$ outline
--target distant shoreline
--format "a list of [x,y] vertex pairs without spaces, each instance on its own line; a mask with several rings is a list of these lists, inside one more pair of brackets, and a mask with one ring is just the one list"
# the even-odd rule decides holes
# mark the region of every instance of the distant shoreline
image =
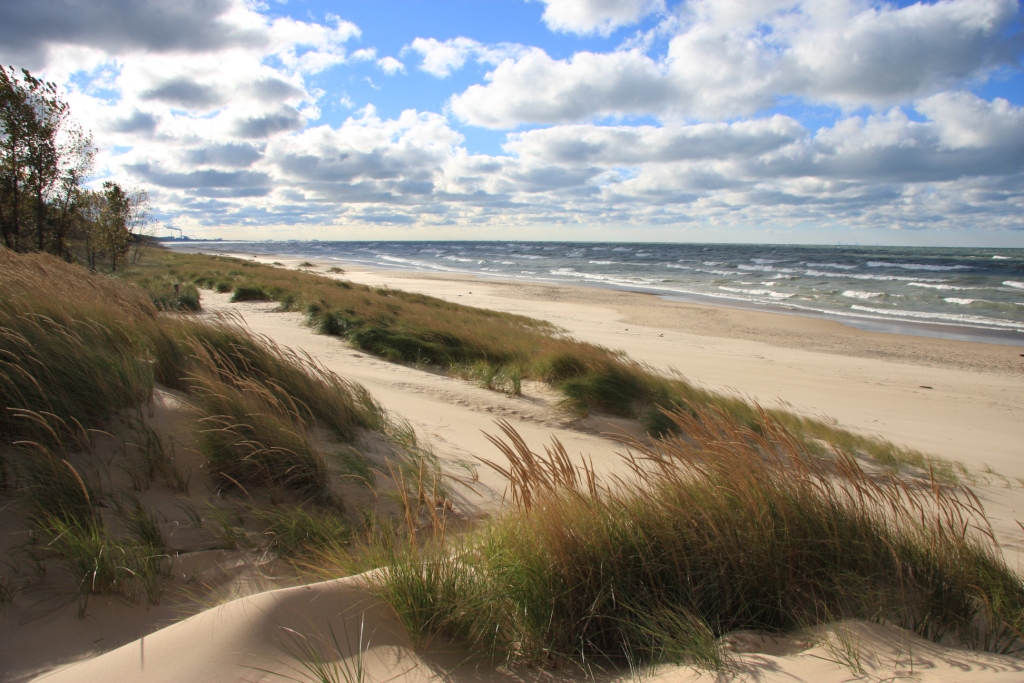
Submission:
[[[796,308],[771,302],[747,302],[731,298],[694,293],[667,293],[654,288],[583,280],[571,283],[547,283],[540,281],[525,281],[540,286],[575,287],[652,295],[667,301],[738,310],[832,321],[857,330],[886,334],[903,335],[1008,346],[1024,346],[1024,333],[1011,330],[995,330],[961,324],[942,322],[917,322],[901,320],[883,320],[844,315],[840,312],[831,312]],[[161,241],[161,245],[176,251],[191,253],[209,253],[276,260],[291,260],[304,258],[312,261],[325,260],[323,256],[290,254],[272,250],[262,251],[238,250],[233,243],[211,240],[174,240]],[[442,273],[432,269],[385,263],[374,263],[332,256],[329,263],[345,266],[399,273],[476,279],[485,282],[520,284],[524,282],[497,274],[463,273],[457,272]],[[279,243],[269,242],[265,245],[270,248]]]

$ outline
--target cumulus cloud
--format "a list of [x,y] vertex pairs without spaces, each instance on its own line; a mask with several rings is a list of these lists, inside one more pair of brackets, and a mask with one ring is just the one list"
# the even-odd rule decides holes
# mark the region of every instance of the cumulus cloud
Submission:
[[405,66],[402,62],[395,58],[390,56],[385,56],[377,61],[378,64],[383,71],[388,75],[392,75],[405,72]]
[[15,61],[37,69],[46,65],[52,47],[70,45],[94,48],[114,55],[142,50],[158,52],[179,51],[206,51],[236,45],[258,46],[266,43],[266,37],[259,27],[243,20],[242,3],[235,0],[89,0],[31,0],[0,3],[0,52],[6,61]]
[[211,143],[204,146],[183,150],[181,156],[185,164],[193,166],[248,167],[264,156],[257,145],[250,143]]
[[142,111],[135,109],[129,116],[118,117],[108,122],[105,128],[111,132],[133,134],[150,134],[155,131],[158,121],[157,117],[151,113]]
[[664,0],[542,0],[546,6],[542,18],[546,25],[553,30],[584,35],[589,34],[609,35],[620,27],[633,24],[651,14],[665,11]]
[[224,96],[214,87],[182,77],[177,77],[164,81],[155,87],[139,92],[139,99],[146,101],[160,101],[181,108],[196,109],[203,110],[218,106],[224,102]]
[[[248,0],[184,0],[168,5],[167,36],[152,35],[147,23],[165,3],[134,2],[122,25],[76,28],[58,20],[9,41],[9,18],[37,17],[34,3],[0,3],[0,55],[23,54],[46,63],[42,75],[65,84],[73,112],[97,138],[99,175],[147,186],[157,206],[184,226],[294,226],[298,225],[433,226],[490,226],[503,232],[524,225],[782,225],[829,220],[849,225],[1017,226],[1024,202],[1024,109],[1004,99],[983,99],[967,90],[1001,65],[1018,64],[1021,42],[1011,34],[1018,6],[1011,0],[950,0],[902,7],[851,0],[689,0],[666,11],[661,2],[614,0],[546,0],[545,21],[552,29],[583,35],[606,35],[660,11],[659,28],[630,38],[609,52],[581,52],[559,60],[538,47],[482,43],[467,37],[413,40],[397,57],[379,57],[373,46],[348,51],[360,29],[336,16],[320,22],[266,16]],[[486,64],[491,73],[448,101],[453,116],[411,109],[389,119],[368,105],[342,121],[319,118],[339,102],[352,110],[352,100],[319,72],[357,62],[393,76],[412,66],[441,79],[472,64]],[[829,103],[834,121],[809,129],[796,118],[760,112],[778,101]],[[526,123],[531,129],[506,133],[501,153],[479,154],[468,149],[456,121],[508,131]],[[66,13],[81,0],[39,0],[39,6]],[[217,34],[183,35],[190,21],[218,27]],[[113,11],[125,0],[97,0],[91,5]]]
[[1020,42],[1005,35],[1019,8],[1014,0],[955,0],[898,8],[887,5],[866,8],[854,0],[824,0],[820,2],[719,3],[702,0],[687,5],[687,13],[663,58],[655,59],[639,48],[597,54],[583,51],[560,61],[535,48],[500,63],[489,76],[489,83],[474,85],[451,99],[451,108],[464,122],[494,128],[512,128],[525,123],[567,123],[611,116],[648,115],[712,119],[748,115],[771,105],[784,96],[854,108],[863,105],[885,107],[935,93],[967,78],[982,78],[993,69],[1018,63]]
[[403,53],[414,52],[420,54],[422,58],[420,69],[440,78],[448,77],[452,72],[460,69],[470,60],[493,65],[526,53],[527,49],[521,45],[506,43],[495,45],[487,45],[465,37],[459,37],[442,41],[431,38],[417,38],[403,49]]
[[729,123],[653,126],[605,126],[583,125],[556,126],[512,135],[503,148],[521,158],[545,159],[551,162],[615,165],[625,165],[703,159],[722,159],[738,156],[749,157],[764,154],[801,140],[806,136],[806,130],[794,120],[785,116],[777,115],[766,119]]

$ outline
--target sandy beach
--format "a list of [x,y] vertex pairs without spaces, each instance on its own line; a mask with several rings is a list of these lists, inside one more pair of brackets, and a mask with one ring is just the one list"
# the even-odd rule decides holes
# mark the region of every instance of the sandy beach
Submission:
[[[675,302],[649,295],[586,287],[549,286],[440,275],[350,268],[343,276],[355,282],[412,291],[483,308],[510,312],[550,321],[575,337],[626,352],[629,356],[666,372],[679,372],[689,380],[717,391],[734,392],[768,406],[782,402],[800,413],[834,419],[845,427],[876,435],[936,456],[959,461],[982,471],[987,465],[1008,477],[1024,477],[1024,347],[864,331],[835,322],[812,317]],[[297,266],[300,260],[261,254],[259,260]],[[266,321],[248,316],[249,323],[259,330]]]
[[[579,287],[547,286],[354,268],[335,276],[377,287],[390,287],[551,321],[570,335],[620,351],[663,372],[677,372],[708,389],[735,393],[769,406],[781,403],[800,413],[833,419],[842,426],[962,463],[972,475],[1010,565],[1019,566],[1024,534],[1015,520],[1024,516],[1024,379],[1024,348],[862,331],[820,319],[673,302],[646,295]],[[344,625],[345,634],[334,655],[351,665],[366,663],[366,681],[507,681],[573,679],[573,674],[504,671],[459,664],[445,655],[414,648],[389,610],[365,591],[358,577],[304,587],[293,587],[242,597],[151,633],[172,619],[162,607],[129,628],[113,630],[125,610],[96,610],[90,624],[62,618],[61,625],[78,644],[67,652],[59,645],[38,643],[47,623],[36,620],[21,631],[22,651],[5,650],[12,662],[67,661],[69,651],[84,660],[33,681],[242,681],[313,680],[309,674],[289,669],[288,629],[322,632]],[[312,333],[299,313],[281,313],[274,302],[229,303],[230,295],[203,290],[204,315],[238,314],[252,331],[310,355],[331,370],[366,387],[389,411],[408,420],[451,469],[473,464],[478,481],[460,491],[462,511],[471,516],[488,514],[500,500],[505,482],[477,460],[502,458],[485,435],[497,433],[496,419],[505,419],[537,450],[555,436],[572,456],[586,456],[600,474],[620,473],[622,445],[608,435],[640,432],[632,421],[594,415],[582,419],[558,409],[555,392],[538,383],[525,383],[522,397],[512,397],[421,368],[387,362],[354,349],[337,338]],[[865,652],[863,670],[875,680],[1018,681],[1024,674],[1020,659],[935,645],[898,629],[856,622],[814,633],[775,638],[739,633],[730,640],[739,678],[769,681],[851,681],[851,670],[837,660],[837,642],[852,633]],[[89,652],[79,631],[98,628],[112,634],[95,657]],[[651,672],[657,680],[699,680],[702,675],[684,667]],[[260,254],[257,260],[298,268],[299,260]],[[351,635],[365,628],[367,641]],[[30,680],[25,674],[0,680]]]

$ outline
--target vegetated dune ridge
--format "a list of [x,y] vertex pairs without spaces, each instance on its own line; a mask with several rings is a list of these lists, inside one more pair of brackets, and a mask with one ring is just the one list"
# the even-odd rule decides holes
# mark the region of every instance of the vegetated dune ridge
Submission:
[[[389,612],[360,588],[357,578],[260,594],[223,605],[102,656],[47,677],[52,680],[278,680],[259,668],[314,681],[309,674],[288,669],[296,664],[286,651],[302,649],[285,629],[325,635],[333,628],[353,673],[360,658],[366,665],[366,680],[427,679],[438,677],[454,663],[449,657],[416,654]],[[364,383],[381,402],[406,416],[430,435],[438,452],[448,458],[483,454],[497,458],[494,450],[478,430],[496,431],[492,419],[497,415],[510,420],[535,448],[555,432],[571,453],[588,453],[602,473],[614,468],[619,447],[596,434],[608,426],[595,420],[579,423],[553,412],[550,399],[539,386],[526,388],[524,398],[511,398],[455,380],[388,363],[353,351],[334,338],[315,336],[300,326],[300,315],[273,313],[274,304],[227,304],[226,299],[204,292],[204,303],[209,309],[228,308],[242,311],[249,325],[289,346],[308,349],[325,363]],[[736,673],[763,680],[848,680],[852,668],[861,667],[868,675],[886,678],[896,675],[933,680],[1019,680],[1022,674],[1019,660],[934,645],[899,630],[854,623],[817,635],[830,638],[831,645],[814,645],[809,635],[777,640],[740,635],[732,637],[733,649],[747,654],[735,658]],[[520,671],[510,674],[469,665],[443,677],[499,679],[532,677]],[[653,675],[680,680],[699,677],[694,671],[671,669]],[[502,481],[481,470],[482,484],[494,494],[500,490]],[[1019,492],[1007,488],[1009,514]],[[534,675],[549,680],[564,674],[547,672]],[[1000,530],[1000,537],[1012,543],[1011,534]],[[344,627],[337,616],[344,613],[349,615]],[[466,288],[462,282],[439,286]],[[358,632],[365,634],[360,648]]]

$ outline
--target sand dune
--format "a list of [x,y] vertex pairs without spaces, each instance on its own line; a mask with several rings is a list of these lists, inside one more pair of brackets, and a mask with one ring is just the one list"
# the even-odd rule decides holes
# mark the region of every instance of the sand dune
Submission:
[[[289,680],[316,681],[309,668],[313,664],[302,644],[312,645],[321,661],[337,667],[339,683],[375,682],[524,683],[530,681],[633,680],[630,676],[593,673],[589,678],[581,672],[510,671],[478,663],[462,663],[450,653],[415,650],[391,609],[361,588],[359,576],[253,595],[222,605],[93,659],[56,671],[37,680],[49,683],[96,683],[120,681],[136,683],[269,683]],[[651,681],[747,680],[786,683],[837,683],[853,680],[897,680],[965,683],[969,681],[1010,682],[1024,679],[1024,661],[1010,657],[940,646],[901,629],[851,621],[800,635],[774,638],[741,632],[727,637],[732,670],[716,676],[684,667],[665,667],[646,673]]]
[[[1024,545],[1024,533],[1016,523],[1024,498],[1015,477],[1024,476],[1021,438],[1024,434],[1024,380],[1017,348],[864,333],[825,321],[675,304],[644,296],[575,288],[552,288],[359,270],[345,275],[355,281],[422,292],[451,300],[548,319],[578,337],[618,349],[661,369],[673,368],[711,388],[733,390],[768,404],[781,399],[803,412],[836,417],[841,424],[964,462],[980,476],[979,489],[1010,562]],[[481,665],[456,666],[459,660],[413,648],[390,609],[366,592],[357,577],[251,595],[216,607],[102,655],[41,677],[47,681],[248,681],[313,680],[287,651],[296,647],[295,633],[317,636],[330,646],[332,629],[340,644],[337,652],[323,651],[352,670],[359,660],[366,666],[365,681],[574,679],[572,672],[510,672]],[[601,433],[633,427],[625,420],[576,419],[557,409],[557,396],[540,384],[526,383],[523,397],[511,398],[462,381],[368,356],[332,337],[313,334],[295,313],[277,313],[275,303],[228,304],[228,295],[203,292],[206,310],[239,312],[253,331],[273,337],[278,343],[308,352],[332,370],[365,386],[388,409],[409,420],[453,470],[480,457],[500,458],[483,433],[496,433],[495,418],[505,418],[537,449],[555,435],[571,454],[586,455],[601,474],[617,471],[621,446]],[[933,681],[1024,681],[1024,665],[1017,659],[939,646],[895,628],[853,623],[814,633],[775,639],[740,633],[730,637],[735,669],[727,677],[772,681],[916,680]],[[461,492],[465,513],[489,511],[502,494],[503,481],[487,468],[477,467],[478,481]],[[654,680],[702,680],[700,674],[682,667],[649,672]],[[1004,478],[984,474],[985,465],[992,465]]]

